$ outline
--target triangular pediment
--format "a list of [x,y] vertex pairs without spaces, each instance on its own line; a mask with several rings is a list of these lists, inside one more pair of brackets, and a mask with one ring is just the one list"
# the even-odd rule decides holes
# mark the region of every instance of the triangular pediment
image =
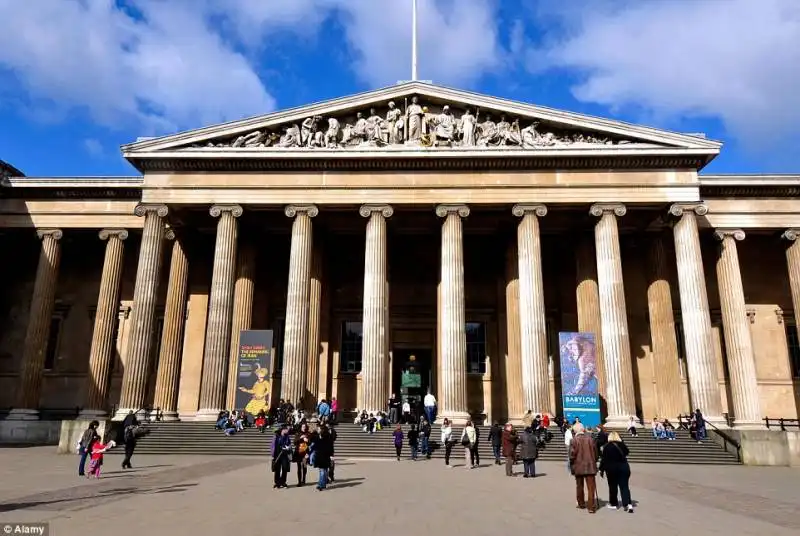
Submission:
[[530,152],[545,151],[592,152],[599,150],[609,153],[634,150],[667,150],[712,156],[719,152],[721,144],[697,135],[683,134],[537,106],[419,82],[409,82],[386,88],[232,122],[141,141],[123,146],[125,156],[131,158],[156,154],[180,157],[211,152],[218,156],[269,155],[321,156],[350,153],[367,154],[469,153]]

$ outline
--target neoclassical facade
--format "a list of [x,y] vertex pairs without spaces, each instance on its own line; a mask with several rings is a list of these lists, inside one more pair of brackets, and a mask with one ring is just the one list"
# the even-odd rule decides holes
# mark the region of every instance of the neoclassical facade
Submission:
[[0,340],[0,406],[10,408],[7,419],[35,419],[46,411],[77,407],[83,416],[117,415],[144,408],[159,408],[167,419],[208,420],[234,402],[238,332],[247,329],[273,329],[272,396],[311,406],[320,398],[337,397],[343,409],[379,409],[399,387],[401,367],[412,361],[422,374],[422,387],[437,395],[441,415],[452,418],[519,419],[525,411],[561,412],[558,331],[593,332],[599,342],[597,368],[604,415],[610,424],[625,424],[631,415],[673,417],[697,407],[720,426],[727,416],[738,427],[759,427],[764,417],[798,417],[800,352],[795,316],[800,309],[800,176],[710,176],[699,171],[721,151],[721,144],[707,139],[513,102],[413,81],[368,93],[126,145],[121,150],[142,176],[98,178],[5,178],[0,193],[0,243],[4,252]]

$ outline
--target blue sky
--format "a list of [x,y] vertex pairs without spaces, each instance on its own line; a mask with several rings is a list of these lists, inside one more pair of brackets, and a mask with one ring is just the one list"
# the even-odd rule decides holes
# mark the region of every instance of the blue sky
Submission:
[[[165,134],[386,86],[410,77],[410,0],[4,0],[0,0],[0,157],[32,176],[127,175],[136,171],[120,157],[119,146],[141,136]],[[686,132],[702,132],[725,143],[722,154],[704,173],[800,173],[800,0],[420,0],[420,78],[445,85],[537,104]]]

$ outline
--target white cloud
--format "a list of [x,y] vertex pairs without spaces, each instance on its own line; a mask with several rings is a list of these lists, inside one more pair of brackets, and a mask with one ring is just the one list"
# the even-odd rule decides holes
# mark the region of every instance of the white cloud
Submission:
[[792,0],[693,0],[689,2],[596,2],[579,10],[549,11],[544,18],[560,27],[559,35],[546,35],[544,46],[529,52],[528,63],[535,70],[548,67],[560,67],[577,70],[583,80],[572,89],[576,98],[613,107],[636,106],[662,117],[709,116],[719,117],[733,135],[749,143],[765,143],[800,134],[800,2]]
[[94,138],[88,138],[83,140],[83,144],[84,148],[89,155],[97,157],[103,155],[103,148],[102,143],[98,140]]

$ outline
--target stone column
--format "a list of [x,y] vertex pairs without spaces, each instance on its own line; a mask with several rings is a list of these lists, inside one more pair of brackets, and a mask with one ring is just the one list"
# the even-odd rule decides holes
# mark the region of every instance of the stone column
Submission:
[[513,215],[521,218],[517,231],[517,241],[519,272],[519,320],[521,328],[521,366],[525,409],[538,413],[552,413],[549,392],[549,376],[548,365],[546,322],[542,270],[540,233],[538,218],[547,215],[547,206],[539,204],[525,205],[519,204],[512,208]]
[[301,403],[304,398],[307,375],[308,347],[309,295],[313,247],[312,218],[317,216],[319,212],[315,205],[290,205],[285,208],[286,217],[294,218],[292,230],[285,324],[281,397],[295,404]]
[[651,335],[658,416],[666,417],[672,420],[687,410],[683,405],[682,387],[680,373],[679,352],[676,335],[676,331],[664,238],[660,233],[650,238],[649,263],[649,277],[647,294],[650,330]]
[[705,215],[709,209],[699,202],[689,204],[675,204],[670,207],[670,214],[678,219],[673,228],[681,307],[686,359],[692,409],[700,408],[705,418],[717,426],[724,426],[725,422],[722,416],[721,396],[711,328],[710,316],[698,228],[696,217]]
[[128,231],[121,229],[106,229],[99,232],[99,239],[107,241],[96,312],[89,361],[89,373],[87,379],[86,396],[81,413],[81,418],[91,419],[104,417],[108,414],[106,410],[111,368],[113,363],[115,343],[114,332],[118,322],[120,285],[123,268],[123,242],[128,236]]
[[37,234],[41,241],[41,247],[30,308],[28,324],[24,344],[21,377],[18,387],[16,408],[9,414],[9,419],[37,419],[45,357],[52,318],[60,259],[60,239],[64,236],[60,229],[38,229]]
[[161,410],[163,420],[170,421],[178,420],[177,405],[187,307],[188,261],[183,242],[175,237],[174,230],[167,230],[166,237],[173,241],[163,327],[157,373],[154,402],[154,406]]
[[247,242],[239,250],[236,279],[234,287],[233,309],[231,327],[230,347],[228,364],[226,406],[227,409],[244,409],[235,407],[238,377],[239,349],[239,340],[241,331],[251,329],[253,313],[254,288],[257,252],[253,243]]
[[509,421],[515,424],[521,424],[525,412],[521,366],[520,350],[521,342],[519,308],[520,297],[519,288],[519,266],[516,244],[511,244],[507,249],[506,257],[505,282],[506,325],[507,341],[507,352],[504,377],[508,404],[508,413]]
[[598,391],[601,397],[605,398],[606,390],[605,386],[606,378],[602,340],[602,329],[599,292],[597,280],[597,261],[593,237],[587,235],[580,239],[576,253],[576,294],[578,325],[579,332],[594,334],[595,339],[596,367],[596,375],[598,382]]
[[800,229],[788,229],[782,234],[782,238],[790,242],[786,250],[787,267],[796,325],[800,328],[800,239]]
[[636,415],[632,367],[619,238],[617,218],[626,215],[626,206],[616,203],[597,203],[590,208],[591,215],[600,218],[595,227],[595,240],[602,337],[606,374],[606,398],[608,413],[606,422],[609,427],[625,428],[631,416]]
[[225,406],[228,356],[230,351],[231,325],[236,264],[237,236],[238,232],[236,219],[242,215],[242,208],[237,205],[213,205],[210,210],[210,215],[218,219],[211,289],[209,303],[199,404],[196,420],[213,421]]
[[168,215],[168,206],[162,205],[139,204],[135,210],[135,215],[145,218],[140,247],[131,316],[131,327],[128,336],[128,343],[119,404],[114,419],[121,420],[131,411],[142,412],[145,404],[150,359],[160,274],[165,227],[163,219]]
[[734,422],[737,428],[763,428],[759,397],[755,360],[745,300],[736,242],[745,239],[745,232],[739,229],[731,230],[717,229],[714,234],[715,238],[721,242],[716,267],[726,351],[729,367]]
[[318,401],[320,372],[320,359],[322,296],[322,274],[323,254],[322,245],[318,242],[313,246],[311,275],[309,283],[309,301],[308,360],[306,386],[306,407],[311,410],[315,409]]
[[441,291],[439,332],[441,343],[440,381],[441,389],[438,402],[440,419],[448,418],[456,424],[462,424],[469,419],[467,393],[466,319],[465,314],[463,244],[462,218],[468,217],[470,210],[466,205],[440,205],[436,207],[436,216],[444,218],[442,231],[440,287]]
[[388,367],[387,308],[388,310],[386,218],[392,217],[393,209],[388,205],[363,205],[359,211],[360,215],[368,219],[366,230],[364,283],[363,297],[362,390],[362,405],[369,413],[383,409],[388,399],[387,387]]

